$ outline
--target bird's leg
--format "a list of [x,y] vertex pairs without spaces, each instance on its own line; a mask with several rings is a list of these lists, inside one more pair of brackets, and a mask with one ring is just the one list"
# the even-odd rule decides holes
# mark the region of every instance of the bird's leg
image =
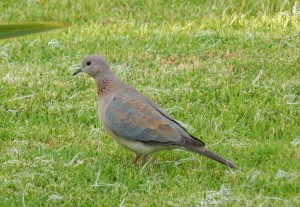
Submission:
[[139,159],[140,159],[142,155],[136,154],[134,159],[132,160],[132,164],[136,164]]
[[142,164],[143,166],[146,162],[148,157],[148,154],[144,154],[146,155],[143,155]]

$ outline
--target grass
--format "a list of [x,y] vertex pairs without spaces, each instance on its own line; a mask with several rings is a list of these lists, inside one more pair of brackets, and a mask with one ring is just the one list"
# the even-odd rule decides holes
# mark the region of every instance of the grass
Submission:
[[[71,23],[73,27],[63,30],[0,42],[0,118],[0,206],[206,206],[210,205],[225,206],[300,206],[300,61],[300,9],[298,1],[239,1],[235,0],[221,1],[149,1],[145,3],[141,1],[83,1],[79,4],[72,1],[10,1],[0,1],[0,20],[4,23],[61,21]],[[72,74],[85,54],[105,54],[115,73],[123,80],[133,86],[153,100],[179,120],[185,123],[191,133],[204,140],[209,148],[241,167],[241,171],[231,171],[224,166],[192,153],[177,150],[161,152],[153,156],[156,160],[143,167],[130,165],[133,154],[117,146],[98,123],[96,91],[94,81],[84,75],[72,78]]]

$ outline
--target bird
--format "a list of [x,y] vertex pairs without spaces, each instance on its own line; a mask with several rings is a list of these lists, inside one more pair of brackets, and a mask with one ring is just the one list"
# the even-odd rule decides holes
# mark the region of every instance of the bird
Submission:
[[87,55],[82,61],[80,68],[73,73],[74,76],[79,73],[86,73],[95,79],[97,88],[98,100],[98,114],[99,120],[106,132],[119,144],[123,147],[135,153],[132,163],[135,164],[142,158],[143,164],[147,159],[148,155],[164,150],[175,149],[181,149],[197,153],[234,169],[239,169],[236,165],[230,162],[213,152],[207,149],[204,142],[190,134],[177,120],[172,117],[151,100],[129,85],[123,82],[114,75],[109,65],[103,56],[97,55]]

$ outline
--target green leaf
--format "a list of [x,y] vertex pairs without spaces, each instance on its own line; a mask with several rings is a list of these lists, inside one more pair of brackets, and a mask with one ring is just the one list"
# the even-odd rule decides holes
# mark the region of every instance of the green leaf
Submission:
[[36,33],[43,32],[56,29],[64,28],[69,26],[68,24],[60,23],[28,23],[26,24],[0,24],[0,39],[12,38]]

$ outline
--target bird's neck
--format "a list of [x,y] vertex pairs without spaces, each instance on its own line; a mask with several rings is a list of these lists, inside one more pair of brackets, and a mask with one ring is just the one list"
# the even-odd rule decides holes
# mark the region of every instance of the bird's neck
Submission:
[[112,91],[112,90],[116,90],[118,87],[116,86],[122,84],[122,82],[120,80],[113,76],[103,76],[105,77],[96,78],[97,90],[97,92],[98,96],[102,96]]

